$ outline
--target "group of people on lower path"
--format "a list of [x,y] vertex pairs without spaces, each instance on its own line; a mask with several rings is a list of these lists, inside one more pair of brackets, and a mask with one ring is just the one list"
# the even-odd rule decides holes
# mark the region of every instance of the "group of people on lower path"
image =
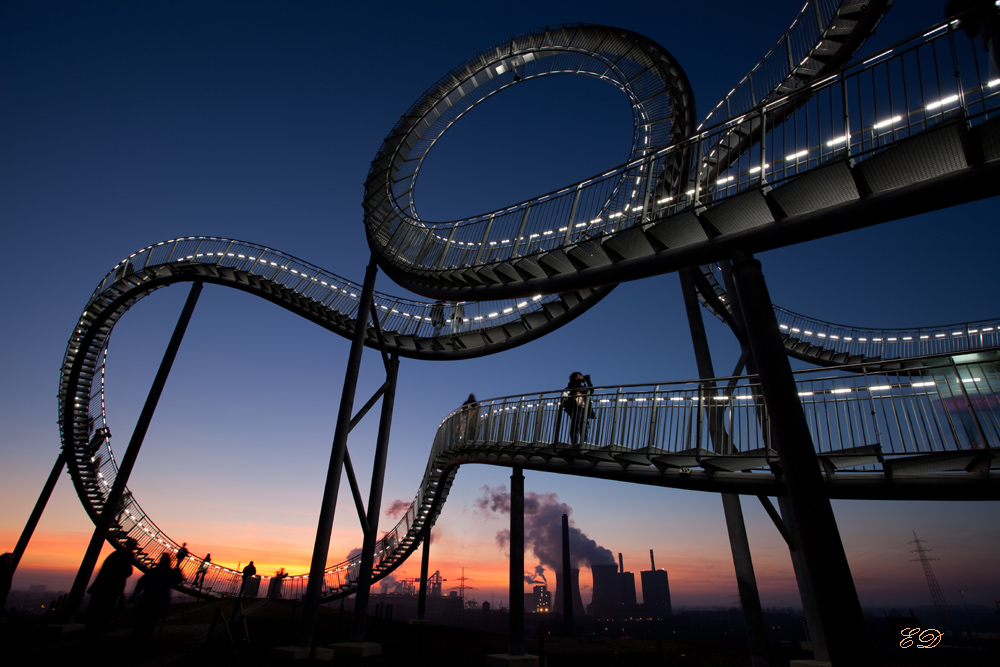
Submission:
[[[172,589],[181,585],[185,580],[183,569],[187,561],[197,559],[191,558],[185,542],[173,552],[168,550],[161,553],[155,566],[139,578],[128,600],[134,606],[133,641],[137,646],[148,643],[153,635],[157,624],[164,616],[170,604]],[[134,539],[128,538],[107,557],[87,591],[91,595],[86,613],[85,647],[93,648],[97,639],[112,621],[126,601],[125,590],[127,581],[134,573],[135,554],[138,546]],[[202,591],[211,563],[211,554],[207,554],[199,563],[191,585]],[[256,573],[252,560],[244,570],[240,595],[256,593],[246,590],[248,583]]]
[[[133,628],[133,641],[137,644],[145,644],[151,639],[157,623],[165,613],[170,601],[172,589],[185,580],[181,569],[188,555],[185,542],[173,557],[168,550],[161,553],[156,565],[139,579],[130,598],[135,604],[135,618]],[[86,612],[86,632],[88,644],[92,645],[111,621],[124,601],[126,581],[134,574],[133,560],[137,545],[135,540],[129,538],[106,558],[100,570],[88,590],[90,599]]]

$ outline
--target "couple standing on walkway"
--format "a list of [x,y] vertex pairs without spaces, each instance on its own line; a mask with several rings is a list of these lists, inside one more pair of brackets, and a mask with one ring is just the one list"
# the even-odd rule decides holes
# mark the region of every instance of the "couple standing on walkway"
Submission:
[[595,418],[595,413],[590,403],[590,397],[593,392],[593,384],[589,376],[577,371],[570,374],[568,386],[563,390],[561,400],[561,409],[569,416],[570,426],[570,446],[578,446],[587,439],[589,420]]

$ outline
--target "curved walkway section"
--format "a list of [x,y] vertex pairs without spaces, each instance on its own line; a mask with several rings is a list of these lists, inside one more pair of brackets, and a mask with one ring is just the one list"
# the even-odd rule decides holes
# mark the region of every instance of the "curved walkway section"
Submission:
[[[180,282],[207,282],[239,289],[272,302],[347,338],[352,337],[362,287],[279,251],[240,241],[210,237],[188,237],[159,243],[135,252],[106,275],[87,303],[68,344],[62,365],[58,400],[63,449],[69,453],[68,467],[86,512],[95,520],[103,509],[117,472],[104,405],[104,373],[108,345],[114,325],[136,302],[163,287]],[[376,293],[373,308],[383,330],[388,350],[403,357],[435,359],[483,356],[527,342],[570,321],[602,298],[611,287],[506,301],[447,304],[436,318],[434,304]],[[141,552],[138,559],[152,567],[161,550],[178,548],[149,518],[127,490],[111,535],[120,539],[133,531],[144,535],[140,543],[154,542],[159,545],[155,553]],[[377,346],[377,331],[369,325],[366,344]],[[225,571],[213,565],[212,574]]]
[[[382,267],[399,283],[418,293],[451,300],[494,298],[615,283],[724,260],[736,249],[757,252],[1000,194],[1000,118],[1000,79],[991,79],[987,52],[956,25],[942,24],[893,48],[720,125],[710,128],[587,180],[506,209],[455,222],[432,225],[422,222],[396,188],[397,182],[414,180],[417,171],[404,171],[408,145],[421,157],[434,145],[415,132],[428,122],[432,99],[447,98],[445,91],[432,88],[385,142],[366,182],[365,216],[369,242]],[[751,138],[737,161],[721,154],[736,136]],[[454,91],[462,89],[462,77],[453,80]]]

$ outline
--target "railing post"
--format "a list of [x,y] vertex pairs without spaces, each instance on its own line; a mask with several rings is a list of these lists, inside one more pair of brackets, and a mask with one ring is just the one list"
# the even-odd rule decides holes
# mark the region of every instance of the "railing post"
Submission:
[[653,404],[652,406],[647,444],[647,449],[655,446],[658,421],[657,419],[659,403],[657,399],[658,390],[658,386],[654,387],[652,400]]
[[705,389],[703,381],[699,381],[697,390],[696,413],[696,447],[700,450],[703,445],[702,435],[705,406]]
[[526,227],[526,223],[532,206],[529,203],[525,208],[517,235],[515,236],[514,243],[511,253],[511,259],[518,256],[518,251],[521,245],[522,238]]
[[612,422],[609,434],[609,445],[615,444],[615,440],[617,433],[617,427],[619,419],[620,401],[621,388],[620,387],[616,390],[615,397],[615,403],[613,411]]
[[695,169],[695,183],[693,201],[695,207],[700,204],[701,186],[702,160],[701,150],[704,139],[704,134],[700,134],[696,147],[696,152],[695,156],[696,160]]
[[953,74],[955,79],[957,92],[959,103],[963,113],[963,117],[966,127],[971,127],[971,123],[968,110],[965,99],[964,88],[962,82],[958,56],[954,36],[954,32],[950,20],[947,27],[950,50],[953,62],[954,70]]
[[487,245],[487,240],[493,224],[495,216],[495,213],[490,215],[489,219],[485,227],[484,233],[480,243],[480,247],[474,260],[473,265],[479,265],[482,261],[483,254]]
[[[439,269],[443,268],[455,234],[457,229],[457,223],[451,226],[451,230],[447,239],[443,246],[440,258],[437,260],[435,268]],[[433,229],[430,234],[433,236]]]
[[541,439],[541,435],[545,412],[544,409],[544,404],[543,395],[540,394],[538,398],[534,432],[533,439],[534,444],[537,446]]
[[646,222],[651,201],[653,188],[653,163],[652,156],[647,156],[643,165],[639,168],[646,171],[646,176],[645,181],[646,185],[641,214],[639,224]]
[[577,187],[573,202],[567,223],[566,232],[564,239],[564,245],[569,244],[573,228],[574,228],[574,222],[579,201],[583,187],[583,183],[577,186]]
[[849,103],[847,82],[845,77],[840,77],[844,126],[844,133],[846,145],[846,155],[849,159],[853,152],[851,136]]
[[766,148],[766,105],[762,105],[760,112],[761,123],[760,121],[761,136],[759,144],[760,146],[760,157],[761,179],[761,185],[764,186],[767,182],[766,171],[767,171]]

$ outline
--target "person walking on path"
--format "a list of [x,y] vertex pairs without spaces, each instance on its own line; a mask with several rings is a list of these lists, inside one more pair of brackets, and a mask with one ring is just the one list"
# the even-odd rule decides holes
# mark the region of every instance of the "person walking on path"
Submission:
[[193,583],[201,590],[204,586],[204,580],[211,563],[211,554],[207,554],[197,570]]
[[252,560],[251,560],[242,572],[242,582],[238,597],[243,597],[247,590],[251,580],[256,574],[256,569]]
[[430,310],[430,317],[433,328],[433,337],[439,337],[445,324],[445,316],[444,305],[442,301],[438,300],[433,303]]

